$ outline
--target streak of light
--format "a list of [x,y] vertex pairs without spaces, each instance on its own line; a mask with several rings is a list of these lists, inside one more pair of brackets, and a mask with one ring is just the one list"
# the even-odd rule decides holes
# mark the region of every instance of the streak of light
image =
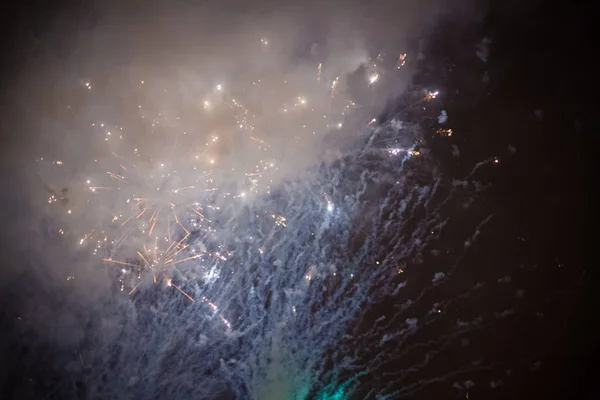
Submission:
[[151,236],[154,229],[156,225],[158,218],[159,214],[160,216],[160,211],[157,211],[156,213],[156,217],[154,219],[153,223],[149,232],[149,236]]
[[182,247],[178,250],[171,256],[171,260],[168,260],[165,264],[166,264],[170,261],[172,261],[173,258],[182,251],[189,247],[189,245],[186,245]]
[[138,283],[129,293],[129,295],[132,295],[137,288],[142,282],[142,281],[141,279],[139,283],[138,281]]
[[148,261],[143,255],[140,251],[137,251],[137,253],[149,268],[151,268],[151,264]]
[[110,258],[104,258],[103,261],[111,263],[119,264],[120,265],[124,265],[128,266],[137,267],[137,265],[129,263],[116,260],[114,260]]
[[178,290],[190,300],[193,302],[195,302],[195,300],[178,286],[171,282],[170,282],[169,286],[173,286],[174,287]]
[[173,261],[173,259],[169,260],[166,263],[165,261],[165,265],[175,265],[187,261],[201,257],[204,254],[199,254],[197,255],[191,256],[177,261]]
[[110,177],[123,181],[127,180],[122,176],[118,174],[110,172],[107,172],[107,173]]
[[190,209],[199,216],[203,219],[205,218],[205,216],[197,210],[190,206],[189,207]]
[[333,100],[335,96],[336,88],[338,83],[339,77],[336,77],[332,84],[331,89],[331,99]]

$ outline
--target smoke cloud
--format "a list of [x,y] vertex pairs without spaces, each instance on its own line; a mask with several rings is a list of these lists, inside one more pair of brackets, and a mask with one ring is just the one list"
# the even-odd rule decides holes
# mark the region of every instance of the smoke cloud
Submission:
[[[140,251],[155,234],[155,247],[173,242],[171,226],[178,221],[176,207],[193,208],[199,225],[211,220],[195,248],[222,260],[229,256],[219,245],[231,243],[251,253],[239,243],[255,239],[240,234],[265,204],[283,190],[312,198],[301,203],[314,214],[322,202],[325,221],[318,224],[319,235],[325,234],[338,210],[334,190],[319,193],[315,180],[329,176],[336,185],[345,178],[340,172],[326,174],[318,167],[339,159],[353,146],[366,139],[365,133],[389,100],[400,95],[407,86],[416,63],[419,40],[444,13],[457,12],[458,6],[449,7],[441,0],[297,2],[228,0],[224,2],[156,1],[94,2],[56,13],[45,29],[27,32],[25,63],[6,90],[3,129],[10,132],[4,158],[7,178],[3,183],[3,242],[9,255],[2,277],[3,286],[22,298],[28,319],[50,344],[67,347],[77,345],[85,337],[82,310],[108,310],[99,327],[107,344],[122,328],[116,298],[119,280],[128,292],[139,277],[132,261],[138,252],[150,258],[152,250]],[[310,281],[317,264],[293,267],[293,250],[281,251],[272,261],[290,273],[272,278],[286,289],[294,279]],[[298,382],[261,387],[262,377],[254,375],[256,398],[281,398],[282,393],[297,390]],[[360,181],[355,192],[337,196],[352,208],[361,203],[352,196],[369,195],[366,173],[353,171]],[[220,283],[218,268],[207,262],[201,271],[181,273],[189,282],[201,274],[204,284]],[[285,225],[285,205],[270,201],[268,212],[278,227]],[[291,328],[269,352],[273,357],[285,359]],[[310,243],[308,217],[302,218],[295,217],[307,231],[292,234],[295,244]],[[409,159],[413,135],[389,153]],[[252,251],[261,251],[283,238],[271,232]],[[288,364],[308,375],[296,358]],[[293,298],[312,293],[305,284]],[[304,374],[296,379],[307,385],[314,377]],[[180,224],[179,241],[191,228]],[[267,374],[277,375],[277,365],[270,365]],[[177,273],[171,272],[165,281],[170,286]],[[307,349],[299,349],[316,366]],[[394,120],[395,133],[405,128]],[[346,318],[338,309],[331,318]],[[231,361],[218,360],[226,371]],[[228,294],[238,287],[226,282]],[[170,340],[179,343],[188,339],[172,336]],[[231,322],[221,314],[216,314],[229,327]],[[361,308],[358,299],[351,304],[354,310]],[[145,221],[137,231],[128,227]],[[257,366],[268,357],[261,353]],[[240,249],[233,257],[245,257]],[[326,267],[336,272],[335,262]],[[258,326],[269,318],[256,319]],[[324,254],[326,247],[314,247]]]

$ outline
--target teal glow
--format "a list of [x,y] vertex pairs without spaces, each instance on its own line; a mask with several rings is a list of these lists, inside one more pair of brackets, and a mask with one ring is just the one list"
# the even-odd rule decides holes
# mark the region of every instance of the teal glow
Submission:
[[348,399],[351,393],[355,390],[358,385],[357,378],[361,376],[366,374],[368,372],[360,372],[353,377],[345,381],[335,388],[332,388],[331,385],[323,390],[323,391],[316,396],[316,400],[344,400]]
[[317,398],[317,400],[343,400],[347,399],[346,395],[346,391],[344,386],[340,386],[334,393],[328,394],[330,393],[326,393],[320,394]]

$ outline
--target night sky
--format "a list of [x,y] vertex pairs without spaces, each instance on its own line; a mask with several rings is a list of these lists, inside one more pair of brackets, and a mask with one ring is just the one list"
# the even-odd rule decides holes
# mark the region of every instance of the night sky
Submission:
[[[590,2],[490,1],[485,5],[468,2],[406,31],[400,39],[382,36],[383,28],[368,46],[371,57],[382,51],[393,53],[392,70],[398,49],[407,53],[411,72],[404,85],[390,85],[370,100],[373,90],[365,85],[361,66],[347,75],[348,96],[370,104],[376,115],[374,126],[386,126],[393,117],[418,128],[422,140],[417,147],[435,166],[428,170],[440,175],[438,193],[427,201],[440,209],[440,219],[449,221],[421,251],[394,261],[408,283],[400,296],[377,296],[381,282],[366,290],[362,307],[341,332],[318,331],[332,345],[321,352],[324,361],[310,387],[294,392],[297,399],[364,399],[380,392],[389,398],[440,399],[598,399],[598,318],[594,268],[595,206],[596,92],[596,58],[592,48],[592,8]],[[180,296],[175,300],[154,288],[129,297],[115,289],[93,295],[102,300],[93,310],[51,284],[53,272],[41,272],[37,265],[45,265],[33,246],[60,249],[60,241],[53,236],[30,237],[22,227],[36,222],[30,182],[22,170],[30,154],[25,150],[41,132],[26,122],[23,97],[15,101],[24,74],[46,73],[46,59],[64,60],[78,49],[73,33],[102,24],[110,10],[99,16],[88,2],[61,2],[52,4],[15,4],[2,12],[2,158],[0,312],[0,399],[192,398],[259,399],[261,392],[239,382],[210,396],[194,389],[194,382],[226,381],[208,356],[189,354],[188,389],[169,393],[168,383],[151,384],[145,393],[127,376],[117,383],[124,371],[134,367],[113,356],[138,339],[116,339],[100,348],[95,345],[105,326],[97,322],[103,306],[120,319],[133,308],[140,321],[163,302],[174,305],[173,314],[184,315],[191,303]],[[53,99],[67,97],[74,104],[87,104],[65,87],[89,80],[104,88],[112,84],[110,73],[102,66],[86,70],[82,63],[42,90],[56,90],[30,102],[58,120],[76,117],[59,115]],[[362,168],[387,168],[366,155],[335,161],[311,154],[307,169],[314,168],[324,187],[340,176],[351,190]],[[351,216],[345,245],[329,247],[341,260],[358,257],[376,211],[368,210]],[[300,63],[320,56],[310,46],[326,33],[320,21],[315,21],[310,35],[290,51]],[[253,353],[256,342],[238,338],[227,342],[207,334],[214,347],[233,358]],[[429,219],[429,206],[414,207],[411,216],[388,215],[381,218],[408,218],[401,226],[404,237],[416,237],[420,220]],[[386,233],[374,239],[378,264],[395,251]],[[157,351],[158,379],[176,381],[175,368]],[[46,327],[56,317],[56,332],[82,331],[78,340],[53,340]],[[106,56],[124,65],[134,58],[121,49],[102,49]],[[397,334],[413,315],[428,322],[413,333]],[[360,147],[368,143],[366,123],[351,131]],[[415,172],[407,178],[406,185],[423,185],[431,172]],[[367,195],[366,205],[393,192],[383,185]],[[406,163],[411,171],[423,171],[431,165],[415,156]],[[220,156],[242,157],[244,151],[227,142]],[[440,91],[434,102],[416,103],[414,99],[429,90]],[[342,204],[339,187],[324,192],[328,203]],[[325,289],[309,313],[313,316],[335,289]],[[327,385],[352,380],[352,389],[336,392]],[[313,245],[298,232],[294,252]],[[268,286],[264,307],[268,309],[279,288]],[[336,289],[337,277],[319,277],[322,286]],[[172,335],[193,335],[189,328],[174,329]],[[439,305],[439,317],[428,319],[431,306]],[[231,12],[243,17],[251,1]],[[169,53],[167,39],[153,51]],[[232,305],[227,313],[251,317]],[[71,23],[50,29],[58,17]],[[277,274],[259,262],[251,268]],[[155,320],[150,317],[142,324],[149,333]],[[440,271],[446,271],[439,285],[431,280]],[[334,134],[324,142],[333,145],[342,141]],[[287,209],[275,199],[272,204],[283,214]],[[370,120],[359,108],[353,118]],[[180,108],[188,107],[182,96],[175,95]],[[339,241],[332,230],[323,240]],[[387,13],[403,13],[387,3]],[[114,384],[127,390],[101,390]],[[141,363],[152,364],[152,350]],[[136,330],[125,324],[122,336]],[[81,353],[96,361],[84,363]],[[442,109],[449,119],[440,124]],[[234,331],[245,325],[232,322]],[[108,99],[109,89],[98,89]],[[130,24],[142,24],[143,15]],[[271,392],[261,398],[278,398]],[[243,221],[231,229],[243,229]],[[350,289],[343,296],[356,296]],[[43,223],[54,226],[48,217]]]

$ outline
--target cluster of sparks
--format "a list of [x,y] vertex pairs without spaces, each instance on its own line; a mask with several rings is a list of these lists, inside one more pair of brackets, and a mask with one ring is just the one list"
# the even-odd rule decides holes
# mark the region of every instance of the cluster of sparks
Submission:
[[452,136],[453,130],[449,128],[450,129],[439,129],[436,131],[437,135],[444,137],[448,137]]
[[[198,116],[209,120],[207,132],[193,132],[179,116],[167,116],[166,112],[142,104],[149,81],[141,80],[137,86],[139,104],[131,105],[144,129],[154,135],[162,135],[166,145],[158,149],[147,147],[142,135],[128,127],[111,124],[100,119],[89,122],[88,128],[104,146],[95,146],[85,169],[95,171],[83,180],[78,179],[68,182],[68,187],[56,190],[50,178],[45,183],[49,204],[62,206],[69,222],[56,230],[60,235],[75,241],[79,247],[102,259],[105,263],[120,268],[119,289],[133,295],[143,282],[162,283],[176,289],[192,302],[196,301],[194,295],[186,292],[176,281],[176,268],[190,263],[209,277],[217,264],[226,261],[228,252],[224,245],[215,250],[194,246],[190,240],[191,236],[219,237],[218,227],[213,226],[210,215],[221,210],[214,199],[235,206],[236,202],[246,202],[248,197],[272,193],[274,176],[286,160],[278,157],[280,150],[261,135],[267,124],[256,113],[254,104],[243,102],[237,94],[265,90],[281,92],[280,115],[287,116],[297,132],[304,132],[305,136],[296,135],[294,145],[310,140],[310,136],[325,134],[329,131],[343,128],[345,120],[358,105],[340,87],[340,76],[326,83],[327,65],[320,63],[316,66],[317,98],[310,98],[303,93],[290,94],[288,89],[292,82],[272,82],[261,76],[239,88],[216,82],[210,91],[199,95],[201,99]],[[248,170],[237,170],[234,165],[220,160],[219,147],[221,137],[232,138],[243,147],[252,148]],[[376,67],[385,60],[383,53],[370,62],[366,85],[372,87],[382,81],[384,70]],[[49,162],[42,157],[39,161],[44,169],[52,169],[50,176],[57,173],[56,168],[69,169],[68,154],[64,154],[61,159]],[[287,227],[285,216],[266,212],[274,225],[283,229]],[[390,155],[404,154],[408,156],[420,155],[418,151],[390,147]],[[257,250],[261,255],[268,250],[268,243],[257,243]],[[325,211],[334,212],[334,204],[325,196]],[[406,54],[400,54],[396,67],[403,67],[406,62]],[[93,96],[92,83],[86,80],[82,87]],[[437,91],[426,93],[424,100],[429,101],[439,95]],[[264,37],[260,41],[263,50],[268,51],[269,41]],[[224,177],[234,175],[235,190]],[[220,114],[220,123],[209,122],[214,114]],[[216,312],[217,306],[203,296],[202,301],[208,303]],[[377,122],[374,117],[363,126],[368,126]],[[221,316],[224,324],[230,327],[230,322]],[[80,164],[70,168],[82,168]],[[75,196],[78,201],[69,201]]]

